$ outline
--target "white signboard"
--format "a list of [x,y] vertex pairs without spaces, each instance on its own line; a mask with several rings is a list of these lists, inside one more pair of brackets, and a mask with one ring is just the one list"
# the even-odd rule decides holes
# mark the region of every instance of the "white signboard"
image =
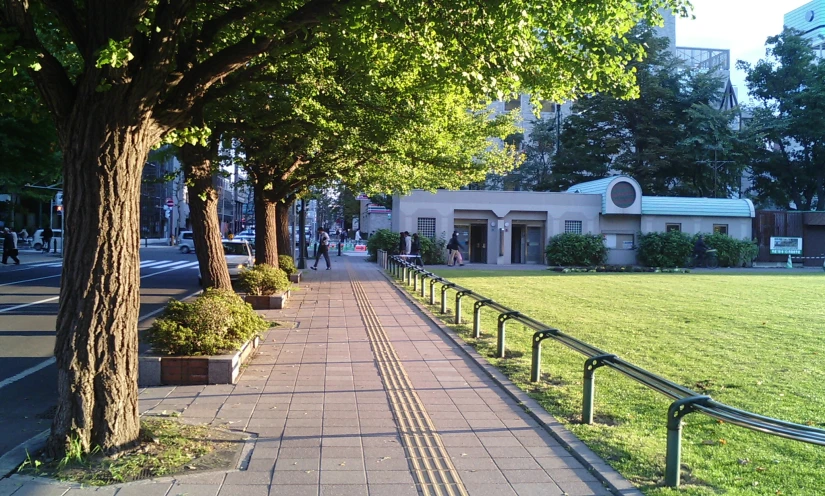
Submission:
[[770,237],[770,254],[788,254],[792,255],[797,254],[797,255],[802,254],[802,238],[796,237]]

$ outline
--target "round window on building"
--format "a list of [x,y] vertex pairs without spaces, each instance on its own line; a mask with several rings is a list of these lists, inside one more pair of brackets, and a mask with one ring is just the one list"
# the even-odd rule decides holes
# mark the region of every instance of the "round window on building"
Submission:
[[636,193],[635,189],[631,183],[625,181],[619,182],[614,185],[611,191],[611,200],[618,208],[626,208],[632,206],[636,199]]

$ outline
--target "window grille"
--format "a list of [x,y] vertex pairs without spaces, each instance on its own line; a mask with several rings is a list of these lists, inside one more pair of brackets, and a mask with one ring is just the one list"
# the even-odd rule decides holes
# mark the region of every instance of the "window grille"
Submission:
[[417,218],[417,231],[419,236],[426,237],[432,240],[436,239],[435,238],[436,226],[435,218]]
[[569,233],[582,234],[582,221],[577,221],[567,220],[565,221],[564,232]]

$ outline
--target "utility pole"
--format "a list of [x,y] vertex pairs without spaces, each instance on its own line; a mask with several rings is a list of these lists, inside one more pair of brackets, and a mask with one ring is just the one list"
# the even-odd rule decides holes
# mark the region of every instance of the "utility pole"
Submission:
[[306,202],[304,198],[301,198],[300,205],[299,230],[300,231],[299,242],[299,248],[300,252],[298,265],[297,268],[302,269],[306,269],[306,263],[305,259],[306,247],[305,224]]

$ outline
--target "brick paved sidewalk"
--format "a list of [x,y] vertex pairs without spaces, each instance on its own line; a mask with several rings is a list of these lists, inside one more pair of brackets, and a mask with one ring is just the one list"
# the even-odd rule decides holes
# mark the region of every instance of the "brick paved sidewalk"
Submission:
[[[211,424],[257,434],[247,470],[198,474],[107,487],[94,490],[15,476],[0,482],[0,495],[128,495],[347,496],[407,496],[432,494],[484,496],[539,495],[602,495],[611,494],[578,460],[547,432],[456,344],[391,285],[374,264],[358,259],[335,259],[333,270],[309,273],[286,310],[265,312],[269,319],[295,322],[295,327],[270,330],[261,349],[235,386],[154,387],[141,391],[140,406],[142,413],[180,412],[184,421]],[[622,494],[639,494],[624,481]]]

